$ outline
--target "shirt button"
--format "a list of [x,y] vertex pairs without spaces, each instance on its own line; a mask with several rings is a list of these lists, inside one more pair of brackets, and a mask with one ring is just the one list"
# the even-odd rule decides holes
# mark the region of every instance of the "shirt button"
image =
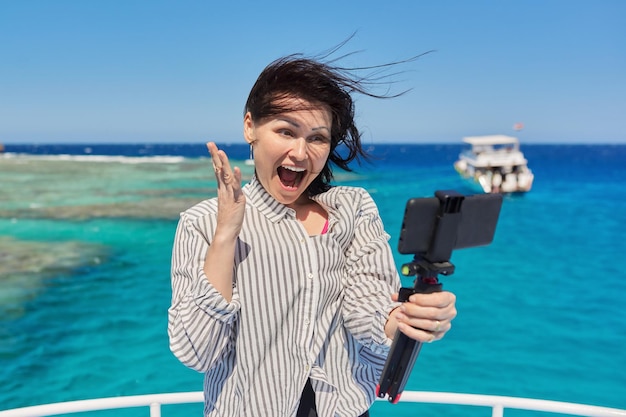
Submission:
[[308,279],[311,280],[313,279],[313,274],[311,273],[310,272],[307,276]]
[[310,323],[309,319],[307,318],[304,319],[304,324],[307,325]]
[[310,370],[310,366],[308,365],[305,366],[305,371],[309,372],[308,371]]

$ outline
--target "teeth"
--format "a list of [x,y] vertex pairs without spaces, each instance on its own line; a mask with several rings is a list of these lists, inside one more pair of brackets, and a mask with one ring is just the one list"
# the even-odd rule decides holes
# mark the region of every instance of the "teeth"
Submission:
[[288,166],[283,166],[283,168],[294,172],[301,172],[305,171],[305,169],[300,167]]

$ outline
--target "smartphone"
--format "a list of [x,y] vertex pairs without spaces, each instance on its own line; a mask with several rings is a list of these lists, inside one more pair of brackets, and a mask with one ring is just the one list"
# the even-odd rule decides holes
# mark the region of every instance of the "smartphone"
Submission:
[[[493,241],[503,199],[502,194],[478,194],[463,197],[459,212],[460,219],[454,236],[449,237],[454,240],[449,243],[452,249],[458,249],[486,245]],[[428,251],[433,240],[441,215],[442,200],[437,197],[410,198],[406,205],[398,246],[399,252],[403,254],[413,254],[424,253]]]

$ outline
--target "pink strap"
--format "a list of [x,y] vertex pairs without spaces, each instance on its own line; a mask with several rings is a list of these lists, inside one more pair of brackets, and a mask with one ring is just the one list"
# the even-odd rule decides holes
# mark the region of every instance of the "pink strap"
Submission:
[[328,230],[329,226],[329,222],[328,219],[327,219],[321,232],[321,234],[326,234]]

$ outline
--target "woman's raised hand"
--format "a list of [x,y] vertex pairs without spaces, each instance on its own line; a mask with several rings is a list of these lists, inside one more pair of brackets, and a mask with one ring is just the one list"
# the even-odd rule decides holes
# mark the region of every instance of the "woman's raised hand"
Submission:
[[215,237],[221,236],[226,239],[235,239],[239,235],[242,226],[245,208],[245,196],[242,190],[241,185],[242,177],[241,170],[237,167],[232,168],[225,152],[221,150],[212,142],[208,142],[207,147],[212,159],[215,175],[217,182],[217,196],[218,206],[217,225]]

